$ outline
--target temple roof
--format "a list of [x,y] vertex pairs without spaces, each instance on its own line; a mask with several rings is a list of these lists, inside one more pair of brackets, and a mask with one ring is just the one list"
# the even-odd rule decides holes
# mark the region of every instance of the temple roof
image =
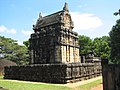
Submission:
[[60,23],[61,22],[60,17],[60,16],[63,12],[64,11],[61,11],[57,12],[53,14],[40,18],[38,18],[37,22],[34,28],[38,28],[37,27],[39,28],[50,25],[57,23]]
[[33,28],[34,30],[40,28],[50,25],[58,23],[65,23],[63,21],[63,17],[66,11],[69,15],[68,5],[66,2],[63,8],[64,9],[60,11],[49,15],[44,17],[43,18],[40,12],[39,17],[35,25],[33,25]]

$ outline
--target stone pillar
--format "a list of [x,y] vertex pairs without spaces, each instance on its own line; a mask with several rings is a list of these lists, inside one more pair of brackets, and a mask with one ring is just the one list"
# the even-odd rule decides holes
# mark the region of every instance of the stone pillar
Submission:
[[70,62],[74,62],[73,50],[73,47],[70,47]]
[[66,46],[66,61],[69,62],[70,62],[69,53],[70,53],[69,50],[69,46]]

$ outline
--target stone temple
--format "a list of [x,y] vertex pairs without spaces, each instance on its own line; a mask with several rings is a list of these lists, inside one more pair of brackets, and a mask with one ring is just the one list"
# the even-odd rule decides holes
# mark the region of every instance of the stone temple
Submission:
[[80,62],[79,50],[78,39],[78,34],[72,30],[74,27],[73,22],[71,16],[69,12],[68,5],[66,2],[62,10],[60,11],[44,17],[41,16],[41,12],[39,15],[39,17],[35,25],[33,25],[33,28],[34,32],[35,33],[31,34],[30,43],[30,53],[31,59],[30,64],[40,64],[57,63],[67,63]]
[[[29,40],[30,42],[29,52],[30,54],[30,64],[28,65],[18,66],[14,66],[6,67],[5,69],[5,73],[4,78],[7,79],[13,79],[29,81],[34,81],[52,83],[65,83],[77,81],[84,80],[96,77],[100,75],[101,75],[101,64],[100,62],[90,63],[82,62],[81,63],[82,59],[80,59],[78,40],[78,34],[72,30],[74,27],[72,19],[68,9],[68,5],[66,2],[62,10],[60,11],[47,16],[43,17],[39,13],[39,17],[35,25],[33,25],[33,28],[34,32],[31,36]],[[93,59],[95,58],[91,57],[91,61],[93,61]]]

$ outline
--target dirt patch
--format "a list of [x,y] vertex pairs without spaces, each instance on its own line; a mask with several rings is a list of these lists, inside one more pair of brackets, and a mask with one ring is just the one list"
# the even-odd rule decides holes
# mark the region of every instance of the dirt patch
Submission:
[[95,87],[90,90],[103,90],[103,84],[99,84],[101,85],[98,85]]
[[[101,76],[94,78],[82,81],[81,81],[74,83],[68,83],[64,85],[71,88],[74,88],[78,86],[87,84],[95,81],[101,79],[102,81],[102,76]],[[96,88],[96,90],[97,90],[97,89]]]
[[9,90],[2,87],[0,87],[0,90]]

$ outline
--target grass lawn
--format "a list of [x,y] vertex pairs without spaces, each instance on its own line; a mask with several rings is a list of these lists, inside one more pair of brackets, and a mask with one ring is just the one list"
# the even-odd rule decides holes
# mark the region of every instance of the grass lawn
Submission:
[[21,82],[17,82],[1,79],[4,77],[0,76],[0,87],[1,87],[11,90],[72,90],[70,88],[63,86],[59,86],[48,84],[36,84],[30,83],[24,82],[26,83]]
[[77,86],[77,90],[89,90],[94,87],[101,84],[102,82],[102,80],[101,79],[94,81],[94,82],[83,85],[82,85],[78,87]]
[[93,81],[95,82],[90,83],[80,86],[77,87],[73,89],[70,88],[65,86],[57,86],[53,84],[39,84],[26,82],[24,81],[25,82],[19,81],[20,82],[8,80],[3,79],[3,76],[0,76],[0,87],[1,87],[11,90],[89,90],[93,87],[97,86],[98,85],[102,82],[100,78],[100,80]]

